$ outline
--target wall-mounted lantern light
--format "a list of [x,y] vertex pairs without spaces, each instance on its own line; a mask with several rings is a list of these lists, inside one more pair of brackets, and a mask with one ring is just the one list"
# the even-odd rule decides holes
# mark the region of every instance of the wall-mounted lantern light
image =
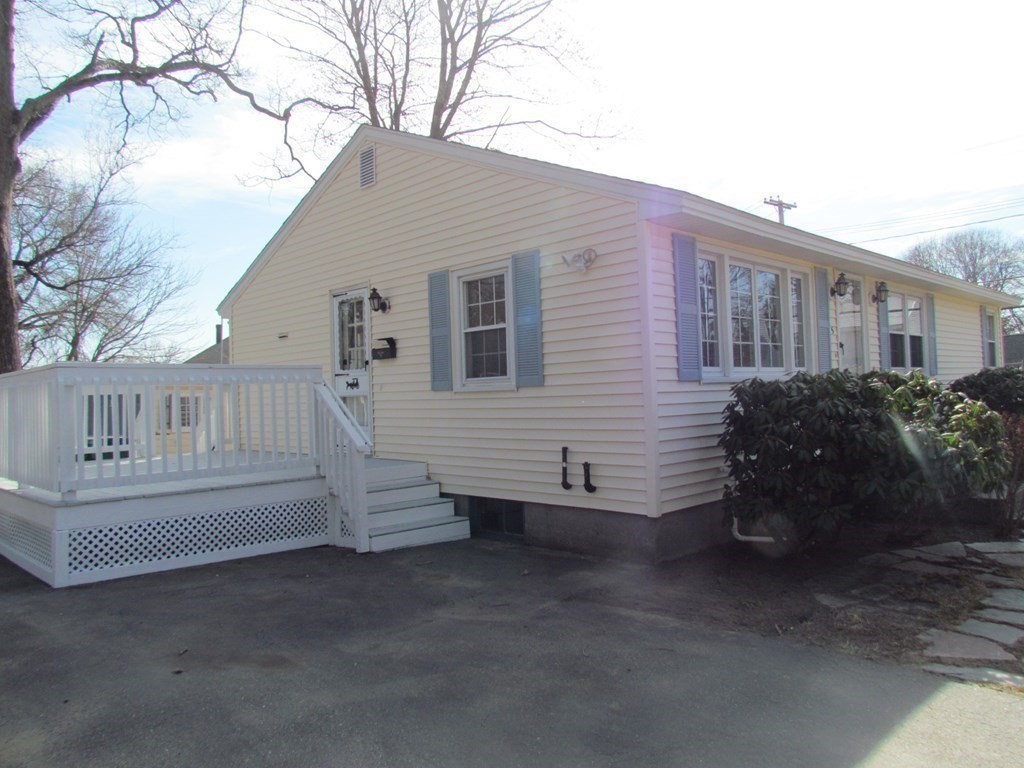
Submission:
[[388,313],[390,306],[389,302],[380,295],[376,288],[372,288],[368,297],[370,305],[372,311],[377,312],[381,312]]
[[873,303],[886,303],[889,295],[889,289],[885,281],[876,282],[875,292],[872,296],[871,299]]
[[845,273],[841,272],[835,282],[833,287],[829,289],[832,296],[844,297],[846,296],[851,282],[846,278]]

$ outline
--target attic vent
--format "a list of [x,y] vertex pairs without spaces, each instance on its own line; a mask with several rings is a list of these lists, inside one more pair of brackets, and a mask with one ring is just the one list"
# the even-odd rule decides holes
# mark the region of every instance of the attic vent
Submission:
[[365,188],[373,185],[376,180],[375,151],[375,145],[371,144],[360,151],[359,160],[360,179],[359,182],[360,188]]

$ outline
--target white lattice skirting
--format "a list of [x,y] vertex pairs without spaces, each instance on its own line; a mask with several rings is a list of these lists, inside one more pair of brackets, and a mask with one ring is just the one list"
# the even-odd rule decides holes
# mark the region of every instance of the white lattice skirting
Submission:
[[323,495],[186,514],[170,515],[152,519],[134,520],[54,530],[0,510],[0,553],[53,586],[65,586],[327,544],[329,537],[327,501]]

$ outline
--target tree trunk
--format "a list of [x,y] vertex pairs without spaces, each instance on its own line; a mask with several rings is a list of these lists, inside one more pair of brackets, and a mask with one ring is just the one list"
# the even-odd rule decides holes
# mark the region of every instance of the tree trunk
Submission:
[[20,170],[18,116],[14,100],[14,0],[0,0],[0,374],[21,369],[21,360],[17,326],[18,314],[18,299],[14,284],[12,265],[12,243],[11,220],[14,182]]

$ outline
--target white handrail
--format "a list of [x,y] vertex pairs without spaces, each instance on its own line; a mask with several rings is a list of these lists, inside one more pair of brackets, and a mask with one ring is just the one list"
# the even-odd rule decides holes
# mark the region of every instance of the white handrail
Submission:
[[0,476],[20,484],[67,495],[83,490],[289,469],[315,470],[316,458],[313,387],[324,379],[319,366],[254,366],[61,363],[0,376]]
[[317,415],[316,419],[318,455],[321,474],[326,478],[329,492],[337,497],[355,538],[357,552],[369,552],[369,536],[366,479],[366,460],[372,451],[372,443],[362,428],[355,420],[333,388],[322,381],[314,386]]

